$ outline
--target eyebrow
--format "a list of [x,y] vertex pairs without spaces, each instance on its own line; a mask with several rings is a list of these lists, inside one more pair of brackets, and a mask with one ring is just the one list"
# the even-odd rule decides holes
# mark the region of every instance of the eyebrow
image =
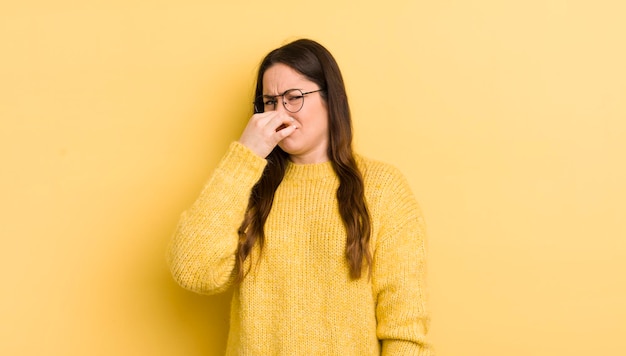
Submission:
[[263,97],[274,98],[278,96],[281,96],[288,92],[289,91],[298,89],[297,90],[303,91],[303,89],[299,88],[291,88],[286,90],[283,93],[279,94],[272,95],[270,94],[263,94]]

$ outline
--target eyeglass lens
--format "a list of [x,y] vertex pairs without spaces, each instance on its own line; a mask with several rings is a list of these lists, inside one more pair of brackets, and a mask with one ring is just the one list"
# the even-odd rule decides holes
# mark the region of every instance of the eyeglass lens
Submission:
[[292,113],[296,113],[302,109],[304,101],[304,96],[302,91],[298,89],[292,89],[287,91],[281,95],[273,96],[262,96],[258,97],[255,101],[255,111],[258,113],[276,110],[277,101],[281,100],[286,110]]

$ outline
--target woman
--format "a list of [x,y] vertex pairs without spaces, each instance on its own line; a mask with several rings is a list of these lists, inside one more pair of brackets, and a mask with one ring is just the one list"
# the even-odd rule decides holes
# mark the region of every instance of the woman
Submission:
[[303,39],[288,44],[269,53],[262,62],[258,72],[254,114],[237,142],[232,143],[193,206],[182,215],[170,248],[169,259],[173,276],[183,287],[204,294],[219,293],[234,285],[227,355],[431,355],[431,349],[426,339],[428,316],[425,307],[424,274],[424,223],[417,204],[404,177],[393,167],[354,154],[351,147],[352,135],[350,112],[341,73],[332,55],[319,43]]

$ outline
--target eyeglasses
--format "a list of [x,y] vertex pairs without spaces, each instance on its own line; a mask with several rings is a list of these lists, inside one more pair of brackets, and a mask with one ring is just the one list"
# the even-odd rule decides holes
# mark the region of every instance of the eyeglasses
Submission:
[[325,89],[320,89],[303,93],[301,89],[289,89],[282,94],[273,96],[269,95],[262,95],[257,97],[254,102],[255,113],[261,113],[276,110],[277,100],[278,97],[282,97],[282,102],[285,109],[289,112],[294,113],[298,112],[302,109],[304,102],[304,95],[322,91]]

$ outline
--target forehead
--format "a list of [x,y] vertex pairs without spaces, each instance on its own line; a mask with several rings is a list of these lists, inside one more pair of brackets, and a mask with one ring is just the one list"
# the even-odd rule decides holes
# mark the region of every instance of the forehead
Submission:
[[263,75],[263,94],[270,95],[279,95],[289,89],[310,89],[312,82],[303,75],[292,68],[282,63],[278,63],[273,65],[267,69]]

